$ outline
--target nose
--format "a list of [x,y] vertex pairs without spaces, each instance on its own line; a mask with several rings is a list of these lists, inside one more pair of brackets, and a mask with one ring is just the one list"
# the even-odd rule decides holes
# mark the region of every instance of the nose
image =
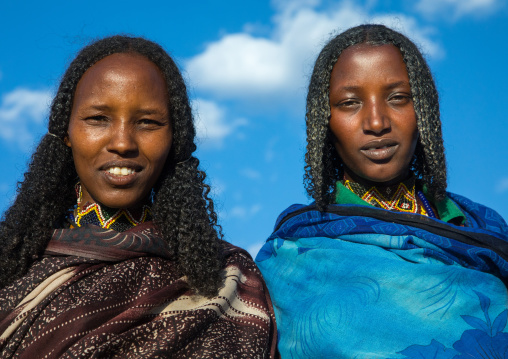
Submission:
[[123,156],[136,153],[138,151],[138,147],[136,139],[135,132],[131,127],[127,121],[113,121],[116,122],[109,130],[111,131],[110,138],[107,148],[108,151],[117,153]]
[[364,111],[363,128],[364,132],[373,134],[377,135],[381,135],[385,133],[390,131],[391,127],[391,123],[389,115],[385,104],[381,101],[372,99],[365,104]]

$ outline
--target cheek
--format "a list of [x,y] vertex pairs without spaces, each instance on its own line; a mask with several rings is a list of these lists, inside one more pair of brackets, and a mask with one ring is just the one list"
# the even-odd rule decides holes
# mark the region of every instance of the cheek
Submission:
[[93,176],[94,175],[93,160],[90,155],[83,151],[83,149],[80,149],[76,146],[72,146],[72,153],[74,165],[77,174],[80,181],[87,182],[87,185],[91,185],[88,183]]
[[73,135],[69,136],[73,158],[76,169],[85,167],[89,166],[93,166],[94,158],[100,150],[99,150],[96,142],[90,140],[86,137],[79,138],[74,132]]
[[332,142],[336,150],[341,158],[347,157],[347,154],[353,152],[354,136],[354,132],[342,123],[339,125],[331,123],[330,127],[332,134]]
[[416,121],[416,117],[413,121],[413,125],[409,128],[408,129],[406,133],[407,138],[410,139],[410,146],[413,150],[413,153],[417,143],[420,136]]
[[161,172],[164,166],[168,156],[171,149],[172,141],[170,140],[168,141],[166,135],[163,139],[156,141],[148,141],[146,149],[147,149],[147,156],[152,164],[154,172],[159,173]]
[[90,156],[97,146],[98,136],[92,133],[84,127],[82,123],[77,120],[71,119],[68,130],[68,135],[66,139],[66,143],[71,149],[74,157],[80,157],[85,158]]
[[351,137],[355,135],[359,130],[359,126],[358,121],[354,118],[356,117],[346,116],[344,114],[336,113],[339,111],[332,111],[329,123],[329,127],[336,140],[343,144],[351,141]]

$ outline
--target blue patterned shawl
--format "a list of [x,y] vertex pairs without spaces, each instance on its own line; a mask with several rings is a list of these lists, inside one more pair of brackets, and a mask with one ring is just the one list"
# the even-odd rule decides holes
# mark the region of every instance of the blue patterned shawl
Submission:
[[312,206],[293,205],[279,216],[275,230],[258,254],[256,261],[266,280],[274,305],[279,333],[279,348],[282,358],[431,358],[439,359],[486,358],[508,358],[508,227],[502,218],[494,211],[457,195],[448,195],[466,215],[465,228],[418,215],[391,212],[381,209],[352,205],[330,205],[325,213],[320,213]]

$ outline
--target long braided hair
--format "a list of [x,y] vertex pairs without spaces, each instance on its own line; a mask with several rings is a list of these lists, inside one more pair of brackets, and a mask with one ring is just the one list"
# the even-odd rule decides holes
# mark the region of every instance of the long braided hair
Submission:
[[80,51],[63,76],[57,93],[51,105],[48,130],[53,135],[45,135],[33,155],[23,181],[18,184],[17,196],[14,203],[5,213],[0,226],[0,289],[27,272],[30,265],[42,255],[56,224],[61,222],[76,200],[74,192],[77,176],[70,148],[62,141],[67,135],[74,94],[78,83],[86,70],[105,57],[117,53],[135,53],[144,56],[156,65],[163,74],[167,86],[169,101],[168,105],[173,132],[173,143],[164,168],[154,188],[155,193],[152,209],[155,224],[168,244],[181,274],[187,276],[189,284],[200,293],[207,296],[215,295],[222,282],[221,276],[222,262],[221,254],[222,238],[221,228],[218,224],[213,202],[209,197],[210,188],[205,182],[206,174],[198,168],[199,160],[191,154],[197,149],[194,142],[195,130],[185,83],[176,65],[169,55],[157,44],[145,39],[125,36],[113,36],[93,42]]
[[304,182],[308,195],[314,198],[320,211],[332,201],[336,181],[342,178],[344,173],[343,164],[333,144],[333,135],[329,127],[330,114],[329,87],[331,72],[341,53],[348,47],[359,44],[367,44],[373,46],[392,44],[400,50],[407,69],[419,134],[419,138],[411,166],[413,172],[427,187],[430,197],[436,200],[444,199],[446,191],[446,167],[440,117],[438,95],[430,69],[416,45],[403,35],[382,25],[361,25],[352,28],[338,35],[328,42],[319,54],[314,67],[308,90],[306,110],[307,146]]

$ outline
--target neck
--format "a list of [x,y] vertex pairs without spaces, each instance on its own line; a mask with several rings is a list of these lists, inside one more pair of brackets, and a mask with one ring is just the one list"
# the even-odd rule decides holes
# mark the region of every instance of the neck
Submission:
[[96,225],[107,229],[111,229],[122,232],[138,225],[144,222],[152,220],[151,211],[149,205],[138,206],[134,208],[122,209],[111,208],[95,202],[89,202],[83,205],[78,204],[77,208],[75,209],[73,219],[76,226],[80,227],[87,224]]
[[412,173],[408,170],[401,175],[387,181],[373,181],[369,179],[364,178],[357,175],[353,172],[346,168],[345,167],[344,176],[344,180],[355,182],[365,187],[388,187],[396,185],[412,177]]

